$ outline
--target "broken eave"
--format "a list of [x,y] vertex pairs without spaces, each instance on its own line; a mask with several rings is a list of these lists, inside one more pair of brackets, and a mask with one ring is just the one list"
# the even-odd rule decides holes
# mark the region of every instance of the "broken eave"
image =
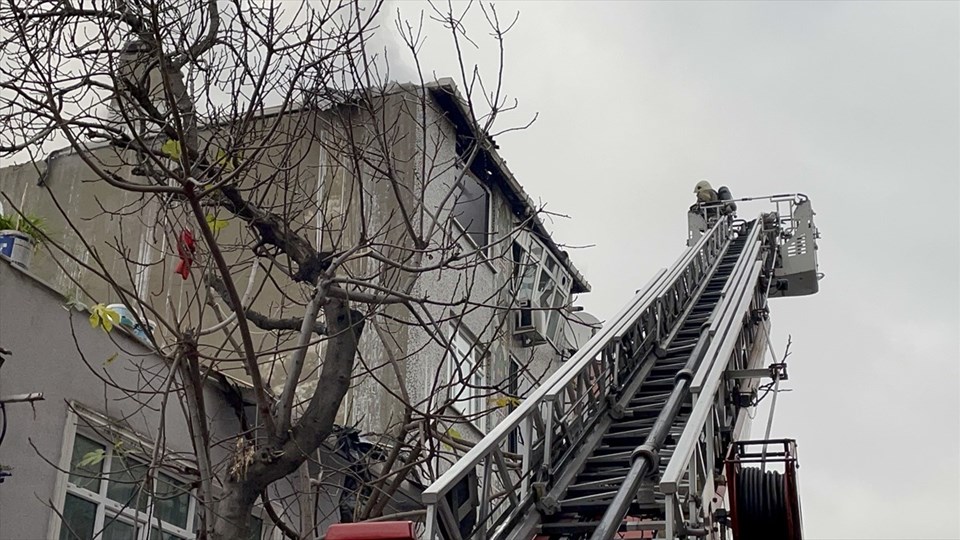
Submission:
[[568,254],[557,245],[539,217],[536,206],[513,175],[497,152],[497,148],[492,138],[487,134],[482,134],[468,113],[465,103],[452,79],[446,78],[425,86],[457,130],[458,137],[465,135],[473,141],[479,141],[479,151],[471,167],[489,172],[489,179],[500,187],[510,205],[513,212],[520,220],[530,224],[530,229],[547,247],[573,277],[572,294],[585,293],[591,290],[589,283],[573,264]]

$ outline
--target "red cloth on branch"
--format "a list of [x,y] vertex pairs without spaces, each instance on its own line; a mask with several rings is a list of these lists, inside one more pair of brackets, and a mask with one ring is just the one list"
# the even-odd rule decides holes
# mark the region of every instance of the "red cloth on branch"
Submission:
[[177,251],[180,259],[175,269],[175,273],[179,274],[184,280],[188,279],[190,273],[190,269],[195,258],[193,258],[196,248],[196,241],[190,230],[183,229],[180,234],[177,245]]

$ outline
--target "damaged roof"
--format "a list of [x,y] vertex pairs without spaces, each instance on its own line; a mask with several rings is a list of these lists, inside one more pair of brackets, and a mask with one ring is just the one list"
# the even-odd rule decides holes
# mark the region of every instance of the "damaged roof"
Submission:
[[469,113],[466,102],[460,94],[454,81],[448,77],[424,85],[460,133],[468,134],[472,139],[481,141],[479,154],[477,160],[484,164],[492,174],[494,180],[504,193],[515,215],[522,220],[529,220],[532,230],[571,275],[573,279],[572,294],[590,292],[590,285],[572,262],[568,254],[558,246],[541,220],[536,206],[509,169],[503,159],[497,152],[497,146],[488,134],[481,132]]
[[[589,292],[591,288],[585,278],[574,265],[568,254],[556,243],[540,218],[537,206],[522,187],[497,151],[497,146],[490,135],[482,132],[469,113],[467,102],[459,92],[454,79],[443,78],[436,81],[423,84],[422,88],[429,92],[446,116],[456,127],[458,135],[480,141],[479,152],[475,161],[491,174],[490,178],[500,189],[505,196],[515,216],[529,223],[531,231],[536,235],[570,274],[573,281],[571,290],[573,294]],[[283,114],[301,113],[306,109],[325,110],[339,105],[323,99],[321,103],[301,103],[286,107],[278,106],[263,109],[257,116],[262,118]],[[390,83],[380,91],[385,95],[419,89],[421,85]],[[76,152],[69,146],[49,153],[47,161]],[[356,98],[355,93],[344,93],[342,104]],[[87,151],[109,145],[105,143],[89,145]]]

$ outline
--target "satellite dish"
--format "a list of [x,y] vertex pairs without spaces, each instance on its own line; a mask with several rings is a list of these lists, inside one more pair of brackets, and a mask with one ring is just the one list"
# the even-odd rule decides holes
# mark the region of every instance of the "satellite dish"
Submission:
[[578,350],[589,341],[590,338],[600,329],[602,325],[599,319],[591,314],[583,311],[575,311],[567,316],[565,320],[565,330],[564,334],[565,346],[566,351],[572,353]]

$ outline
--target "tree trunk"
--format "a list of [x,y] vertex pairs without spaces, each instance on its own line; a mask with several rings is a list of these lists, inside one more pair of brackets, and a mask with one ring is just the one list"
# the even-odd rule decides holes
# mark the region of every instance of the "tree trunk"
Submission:
[[228,473],[224,483],[222,495],[213,507],[213,524],[210,539],[215,540],[241,540],[248,538],[251,512],[259,494],[270,484],[292,473],[312,456],[331,432],[337,411],[349,385],[359,340],[364,326],[363,314],[351,309],[345,300],[328,298],[323,307],[329,334],[318,385],[304,413],[279,443],[271,448],[260,448],[255,454],[252,462],[244,470],[242,478],[234,478]]
[[248,482],[236,483],[232,482],[224,485],[223,497],[217,501],[212,510],[212,515],[207,517],[214,520],[210,540],[243,540],[250,537],[251,515],[259,493]]

